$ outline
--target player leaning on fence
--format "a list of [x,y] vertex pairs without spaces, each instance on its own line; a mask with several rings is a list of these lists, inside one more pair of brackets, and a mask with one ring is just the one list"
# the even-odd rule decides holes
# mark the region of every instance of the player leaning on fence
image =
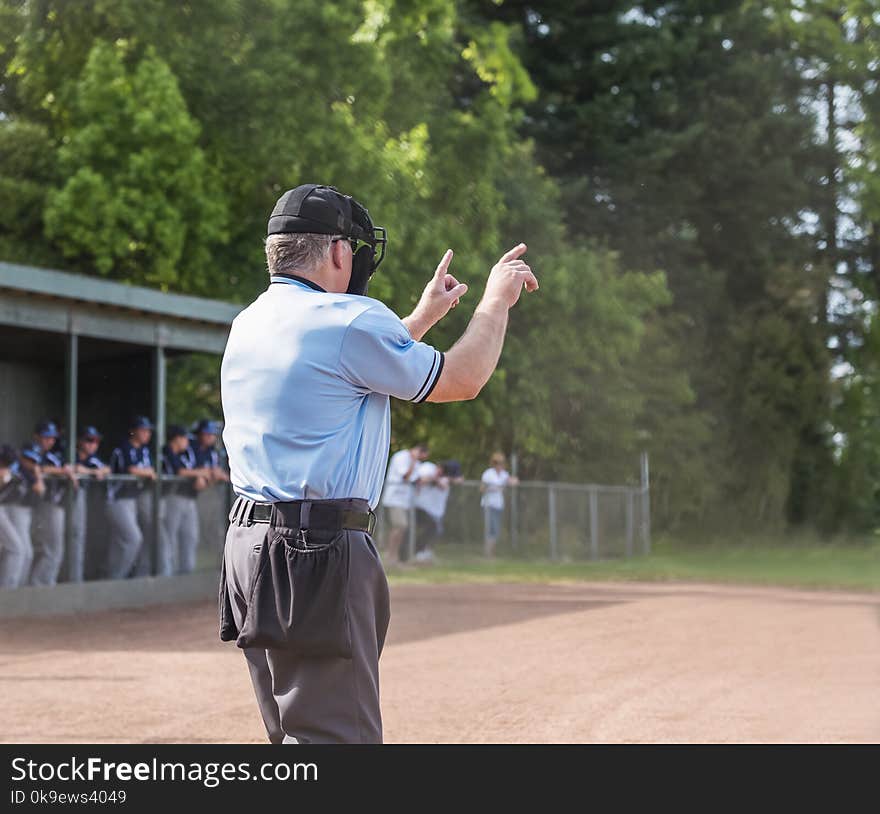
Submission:
[[243,648],[269,739],[274,743],[382,741],[377,667],[390,615],[386,577],[371,538],[389,449],[390,431],[389,396],[414,402],[447,402],[475,398],[494,370],[501,351],[510,307],[517,303],[523,287],[532,292],[539,284],[522,257],[527,246],[514,246],[492,269],[482,298],[463,337],[445,354],[420,340],[468,290],[448,272],[453,252],[447,251],[412,314],[402,320],[380,302],[365,295],[368,280],[385,254],[385,230],[374,226],[365,207],[331,187],[306,184],[283,194],[270,217],[266,253],[270,276],[268,289],[233,322],[220,373],[225,423],[223,432],[236,499],[230,517],[221,581],[221,637]]

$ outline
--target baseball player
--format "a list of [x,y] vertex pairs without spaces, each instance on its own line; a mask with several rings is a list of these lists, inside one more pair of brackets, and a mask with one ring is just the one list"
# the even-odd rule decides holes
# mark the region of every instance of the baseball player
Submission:
[[64,555],[65,512],[63,503],[67,487],[62,478],[66,478],[73,488],[77,488],[77,480],[72,468],[65,464],[54,449],[59,437],[57,426],[51,420],[36,425],[32,444],[21,451],[22,466],[34,476],[54,476],[46,479],[44,493],[38,496],[34,504],[32,537],[34,555],[29,582],[33,585],[56,585]]
[[158,572],[161,576],[176,573],[189,573],[194,570],[199,531],[197,500],[198,491],[205,488],[211,476],[210,469],[196,467],[196,454],[190,443],[189,436],[185,428],[179,425],[172,425],[168,431],[168,442],[163,451],[164,473],[186,479],[184,482],[169,483],[164,499],[165,503],[164,521],[165,532]]
[[151,421],[146,416],[137,416],[130,423],[129,438],[111,453],[110,466],[112,474],[133,475],[137,481],[111,482],[108,488],[107,513],[111,530],[111,541],[108,553],[107,576],[112,579],[149,575],[151,568],[150,546],[153,532],[153,500],[152,483],[157,477],[152,463],[149,447],[153,429]]
[[382,742],[378,666],[390,616],[388,584],[371,537],[389,450],[391,396],[416,403],[457,401],[475,398],[494,370],[502,348],[509,310],[524,289],[534,291],[539,284],[522,257],[524,243],[507,252],[491,270],[482,299],[462,338],[445,354],[420,340],[468,291],[448,271],[453,252],[446,252],[412,314],[402,320],[380,302],[365,295],[369,279],[383,258],[387,239],[362,205],[332,187],[307,184],[284,193],[270,216],[266,252],[270,280],[266,291],[234,319],[221,367],[221,390],[225,423],[223,433],[236,499],[231,510],[221,577],[220,636],[243,648],[258,703],[271,743]]
[[102,436],[94,426],[89,425],[82,428],[77,440],[76,462],[74,466],[74,471],[78,478],[80,487],[75,496],[72,519],[72,540],[68,563],[68,581],[73,582],[82,582],[84,577],[84,569],[87,511],[87,497],[91,492],[94,481],[103,481],[110,473],[110,468],[96,455]]
[[45,493],[45,484],[39,466],[25,466],[25,458],[18,452],[15,460],[9,469],[11,479],[14,485],[5,502],[6,512],[18,533],[18,547],[22,554],[20,561],[21,569],[16,581],[16,585],[28,585],[34,553],[32,539],[34,505]]
[[221,464],[220,456],[216,448],[218,437],[220,430],[217,422],[205,418],[199,422],[196,428],[196,442],[195,446],[196,468],[208,470],[208,484],[229,481],[229,476]]
[[16,450],[7,444],[0,447],[0,587],[15,588],[22,584],[26,577],[25,571],[32,558],[30,535],[30,519],[24,531],[17,519],[17,511],[22,508],[30,512],[30,507],[22,505],[28,500],[29,487],[21,468]]

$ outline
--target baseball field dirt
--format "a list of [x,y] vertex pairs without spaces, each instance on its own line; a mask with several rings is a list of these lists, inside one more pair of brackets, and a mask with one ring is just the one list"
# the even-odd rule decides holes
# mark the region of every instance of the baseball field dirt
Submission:
[[[880,742],[880,594],[680,584],[581,583],[558,585],[403,585],[392,588],[393,618],[381,669],[385,733],[387,742]],[[202,603],[6,623],[0,638],[0,739],[6,742],[264,742],[264,735],[241,652],[217,639],[214,604]]]

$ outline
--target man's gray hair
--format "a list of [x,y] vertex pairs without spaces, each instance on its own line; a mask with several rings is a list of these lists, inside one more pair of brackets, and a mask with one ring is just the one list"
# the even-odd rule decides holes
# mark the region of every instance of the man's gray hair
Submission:
[[309,273],[315,270],[322,262],[329,252],[333,236],[325,234],[307,233],[286,233],[269,235],[264,243],[269,274]]

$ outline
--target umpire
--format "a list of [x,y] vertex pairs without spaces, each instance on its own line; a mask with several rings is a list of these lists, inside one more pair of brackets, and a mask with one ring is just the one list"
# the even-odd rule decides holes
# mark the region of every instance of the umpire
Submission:
[[278,201],[269,220],[266,252],[270,281],[267,290],[234,320],[222,363],[221,388],[225,423],[223,434],[235,493],[221,574],[220,636],[243,648],[269,740],[275,743],[382,742],[378,666],[390,616],[387,580],[371,537],[391,439],[389,396],[417,403],[458,401],[475,398],[494,370],[502,348],[509,312],[523,289],[536,290],[538,281],[520,258],[527,248],[520,243],[493,266],[481,301],[461,339],[445,354],[419,340],[468,290],[447,272],[453,252],[447,251],[412,314],[402,320],[380,302],[365,296],[368,280],[384,257],[386,236],[360,204],[332,187],[310,184],[288,191]]

